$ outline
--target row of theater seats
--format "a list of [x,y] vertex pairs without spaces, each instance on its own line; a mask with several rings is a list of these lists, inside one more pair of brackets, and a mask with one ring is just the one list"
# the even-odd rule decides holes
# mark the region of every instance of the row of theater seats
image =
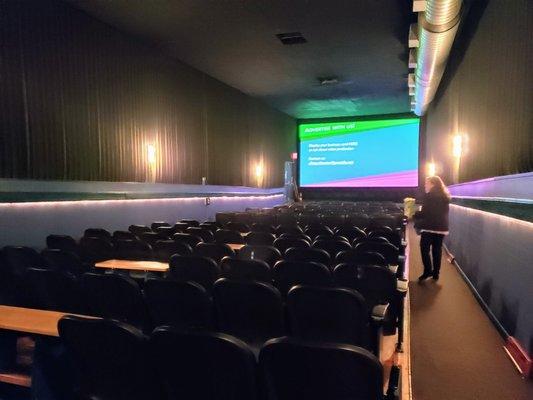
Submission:
[[185,329],[198,329],[224,332],[236,336],[256,348],[269,339],[289,334],[305,340],[347,343],[363,347],[379,355],[379,342],[381,334],[394,334],[400,320],[402,292],[397,290],[394,278],[389,276],[387,288],[383,279],[383,271],[380,267],[362,266],[358,271],[363,277],[357,282],[364,290],[358,290],[334,283],[328,286],[317,285],[291,284],[285,296],[272,284],[258,281],[221,278],[215,282],[210,293],[198,283],[182,277],[162,279],[153,278],[147,279],[142,289],[133,279],[123,275],[86,273],[77,280],[57,279],[53,271],[30,269],[27,278],[28,288],[32,292],[33,308],[49,309],[114,319],[129,323],[146,332],[150,332],[157,326],[168,325]]
[[[168,277],[174,279],[197,282],[210,294],[215,281],[221,277],[240,280],[264,282],[275,286],[284,298],[292,286],[302,284],[326,287],[335,285],[352,288],[361,292],[375,304],[379,301],[391,302],[395,295],[396,279],[394,268],[388,265],[383,256],[376,252],[359,252],[359,247],[351,251],[343,251],[338,254],[334,264],[328,265],[329,255],[323,250],[311,248],[288,248],[282,261],[280,252],[276,248],[268,246],[244,246],[236,255],[226,244],[200,243],[196,246],[194,255],[174,255],[170,258]],[[81,302],[67,294],[76,293],[76,279],[83,273],[91,270],[78,268],[74,270],[69,262],[69,253],[63,254],[63,250],[46,250],[42,252],[50,261],[50,255],[55,256],[47,268],[37,266],[38,270],[33,270],[31,263],[14,278],[10,287],[15,296],[14,304],[41,307],[79,312],[75,306]],[[46,301],[31,301],[31,293],[41,295]],[[141,286],[145,283],[141,275],[137,280]],[[101,273],[105,270],[93,270]],[[71,291],[64,288],[73,287]]]
[[[289,248],[299,249],[289,252],[288,258],[293,260],[314,261],[330,265],[335,265],[340,262],[356,262],[354,254],[374,252],[382,255],[388,264],[401,264],[397,257],[403,253],[401,230],[397,228],[394,230],[388,226],[377,226],[361,229],[356,227],[344,226],[332,229],[324,225],[310,225],[303,229],[297,225],[291,226],[277,226],[277,233],[270,233],[257,226],[251,225],[253,230],[244,235],[233,229],[221,229],[214,223],[203,223],[204,227],[198,226],[188,226],[185,222],[180,222],[184,231],[175,233],[163,233],[154,230],[165,228],[177,230],[166,223],[154,223],[152,228],[131,225],[129,231],[117,231],[112,235],[104,229],[87,229],[78,244],[72,237],[60,235],[51,235],[47,237],[48,248],[39,256],[35,250],[29,248],[6,246],[2,252],[4,264],[16,274],[18,270],[24,270],[30,267],[47,267],[64,266],[75,274],[85,271],[91,263],[113,258],[141,260],[149,260],[154,259],[167,262],[172,254],[192,254],[214,258],[217,263],[223,256],[234,256],[234,252],[222,243],[247,243],[253,246],[273,246],[279,253],[272,249],[247,247],[242,253],[264,260],[271,265],[283,256]],[[231,228],[231,222],[225,226]],[[371,263],[380,263],[374,259]]]
[[[111,234],[101,229],[88,229],[78,244],[74,239],[55,236],[47,238],[48,247],[59,247],[43,251],[40,266],[36,261],[39,257],[25,249],[3,248],[2,259],[13,270],[13,264],[25,264],[19,270],[18,293],[31,293],[26,300],[31,306],[110,318],[134,325],[148,333],[156,326],[169,325],[176,329],[189,331],[189,335],[203,337],[230,334],[240,338],[256,352],[267,339],[290,334],[284,346],[295,345],[296,352],[313,349],[319,362],[324,346],[341,347],[359,345],[354,350],[362,353],[364,347],[378,354],[379,331],[392,335],[402,324],[403,290],[398,290],[396,277],[390,267],[402,263],[402,218],[387,216],[388,224],[379,224],[376,217],[368,217],[366,225],[352,226],[345,215],[343,224],[328,226],[319,221],[302,224],[302,217],[314,213],[322,220],[326,217],[335,217],[334,206],[319,206],[320,210],[285,207],[274,210],[251,210],[245,213],[232,214],[228,221],[217,214],[217,223],[200,223],[193,221],[181,221],[177,224],[155,223],[150,227],[132,226],[128,230]],[[171,262],[167,279],[132,280],[125,274],[94,273],[92,263],[109,258],[156,259]],[[272,214],[276,223],[281,215],[295,217],[295,223],[271,225],[260,219]],[[237,254],[224,243],[248,243]],[[145,246],[146,252],[124,251],[124,245]],[[367,385],[356,389],[365,392],[354,398],[366,398]],[[303,398],[303,393],[293,388],[293,398]],[[72,268],[72,257],[77,258],[80,268]],[[197,341],[198,346],[188,346],[196,352],[203,346]],[[155,257],[155,250],[167,250]],[[370,373],[357,367],[362,375]],[[312,398],[313,389],[305,398]],[[63,245],[70,241],[70,249]],[[200,379],[196,372],[193,379]]]
[[73,363],[73,370],[78,382],[78,394],[84,399],[144,400],[149,399],[179,400],[186,399],[205,400],[220,399],[243,400],[346,399],[369,400],[389,400],[398,399],[398,369],[393,366],[386,395],[383,388],[383,367],[376,357],[362,348],[346,344],[309,342],[287,337],[271,339],[262,346],[257,359],[247,344],[229,335],[210,332],[186,331],[171,327],[158,327],[148,337],[132,326],[117,321],[85,319],[68,315],[59,321],[59,333]]
[[401,207],[397,204],[384,202],[372,204],[355,202],[310,202],[308,203],[295,203],[289,206],[281,206],[270,209],[250,209],[245,212],[227,213],[218,213],[216,220],[220,225],[225,225],[229,222],[245,223],[246,224],[257,223],[269,225],[292,225],[297,223],[303,226],[318,223],[333,226],[353,225],[363,227],[373,224],[393,226],[402,220],[403,214]]

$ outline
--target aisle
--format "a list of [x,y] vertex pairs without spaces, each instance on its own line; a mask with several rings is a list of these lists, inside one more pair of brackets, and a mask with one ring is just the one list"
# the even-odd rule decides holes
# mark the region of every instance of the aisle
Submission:
[[411,301],[411,359],[413,400],[533,400],[533,383],[522,379],[502,349],[503,340],[481,308],[454,266],[443,256],[440,281],[436,282],[430,279],[421,284],[417,284],[417,278],[423,271],[418,244],[419,238],[410,227],[409,232],[410,247],[410,282],[409,286]]

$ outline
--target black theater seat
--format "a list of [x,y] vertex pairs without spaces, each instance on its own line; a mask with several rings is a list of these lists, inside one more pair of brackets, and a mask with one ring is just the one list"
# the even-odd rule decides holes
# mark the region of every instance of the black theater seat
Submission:
[[182,233],[186,231],[186,230],[189,226],[190,225],[184,222],[178,222],[174,224],[173,227],[176,233],[182,232]]
[[386,232],[382,230],[374,230],[370,231],[368,236],[371,237],[382,237],[388,240],[390,243],[399,248],[401,247],[401,236],[399,231],[390,232]]
[[186,243],[176,242],[173,240],[158,240],[153,247],[153,252],[154,258],[160,261],[165,262],[169,262],[172,255],[176,254],[184,256],[192,254],[192,250],[190,246]]
[[294,336],[303,340],[353,344],[370,350],[369,345],[370,330],[369,323],[369,314],[365,300],[358,292],[352,289],[331,287],[327,288],[298,285],[292,288],[287,295],[287,305],[291,331]]
[[293,338],[285,338],[270,339],[260,351],[259,361],[269,399],[282,400],[294,400],[298,399],[313,400],[339,399],[370,400],[383,400],[383,369],[378,359],[372,354],[366,350],[352,345],[316,343],[303,342]]
[[355,239],[366,236],[366,234],[363,230],[356,227],[340,227],[334,231],[336,236],[341,236],[347,238],[350,243],[354,241]]
[[281,233],[283,234],[279,235],[279,239],[302,239],[306,241],[310,244],[314,241],[307,235],[303,233]]
[[363,243],[390,243],[387,238],[380,236],[366,236],[368,237],[359,238],[355,239],[355,241],[351,245],[355,248],[358,244]]
[[179,222],[187,225],[187,227],[197,227],[200,225],[199,221],[192,219],[181,219]]
[[194,248],[198,243],[203,242],[202,238],[196,235],[195,235],[188,233],[177,233],[172,236],[173,240],[177,242],[184,243],[188,244],[191,248]]
[[323,264],[327,266],[330,265],[331,258],[328,252],[324,250],[317,248],[297,248],[293,247],[286,250],[284,256],[284,260],[295,261],[314,262]]
[[173,226],[168,226],[164,225],[166,226],[160,226],[154,229],[154,233],[155,231],[161,237],[165,239],[171,238],[177,231],[175,227]]
[[244,239],[240,232],[232,230],[226,229],[220,229],[215,232],[215,239],[217,243],[229,243],[242,244],[244,243]]
[[320,224],[313,224],[308,226],[307,226],[305,230],[305,234],[312,238],[314,240],[319,235],[329,236],[327,237],[333,236],[333,232],[328,226]]
[[332,260],[334,260],[337,254],[341,252],[341,251],[350,250],[352,247],[348,242],[343,239],[334,238],[329,240],[325,239],[326,240],[319,240],[315,241],[312,245],[313,248],[324,250],[328,253]]
[[217,264],[225,257],[234,257],[235,253],[230,246],[224,243],[198,243],[193,250],[193,254],[196,256],[207,257],[213,259]]
[[266,245],[271,246],[274,242],[276,238],[274,234],[267,232],[252,231],[245,237],[245,241],[247,244],[254,245]]
[[214,233],[220,228],[218,224],[216,222],[210,221],[206,221],[200,224],[199,223],[199,227],[203,229],[206,229]]
[[46,239],[46,244],[48,248],[53,249],[58,249],[74,253],[78,253],[78,245],[75,239],[70,236],[66,235],[48,235]]
[[136,240],[116,240],[116,254],[117,258],[121,259],[130,260],[149,260],[153,258],[152,248],[149,244],[142,241]]
[[[275,233],[274,222],[272,217],[268,222],[263,222],[264,223],[258,222],[252,223],[251,227],[251,231],[255,232],[274,233]],[[258,215],[255,220],[261,221],[259,220],[264,220],[264,218],[260,218],[261,216],[262,215]],[[267,223],[269,222],[273,222],[271,223]]]
[[81,285],[91,311],[92,315],[121,320],[142,329],[149,329],[151,325],[144,300],[138,284],[132,279],[123,275],[113,274],[102,274],[86,273],[81,278]]
[[276,248],[272,246],[254,245],[245,245],[239,250],[238,254],[238,258],[245,260],[260,260],[266,262],[269,266],[273,266],[276,262],[282,258],[281,252]]
[[[137,240],[139,239],[137,235],[130,231],[121,231],[117,230],[119,231],[114,231],[112,237],[114,241],[119,240]],[[141,234],[143,233],[145,232],[141,232]]]
[[353,247],[357,253],[362,253],[373,252],[381,254],[389,265],[399,265],[399,249],[393,245],[387,242],[363,242],[357,244]]
[[140,240],[145,243],[151,245],[149,246],[154,246],[157,241],[167,239],[168,237],[164,234],[159,233],[155,232],[145,232],[138,235],[139,240]]
[[211,329],[213,326],[213,312],[211,299],[204,288],[200,285],[194,282],[153,279],[149,279],[145,282],[144,291],[145,299],[151,316],[155,326],[170,325],[178,328],[191,329]]
[[137,400],[156,399],[163,399],[162,387],[155,373],[148,348],[148,340],[139,330],[122,322],[66,316],[59,321],[58,328],[60,337],[67,350],[77,376],[78,388],[80,398],[91,399]]
[[278,290],[268,283],[248,281],[239,281],[222,278],[215,283],[213,293],[217,315],[217,320],[221,331],[235,336],[247,342],[255,348],[263,344],[267,339],[284,335],[284,319],[282,299]]
[[306,241],[308,240],[301,239],[281,238],[277,238],[273,244],[283,255],[287,249],[292,248],[306,248],[310,247],[310,242]]
[[250,260],[226,257],[220,263],[222,274],[225,278],[237,280],[253,281],[257,281],[271,283],[272,281],[272,273],[271,269],[267,263],[258,259]]
[[332,282],[331,274],[329,270],[325,265],[313,262],[289,261],[282,260],[275,264],[273,271],[273,278],[274,284],[280,291],[284,297],[292,287],[300,284],[318,286],[330,286]]
[[45,260],[48,267],[52,269],[58,270],[65,273],[70,273],[74,275],[78,276],[88,271],[89,269],[81,260],[76,254],[71,252],[57,249],[45,249],[40,253]]
[[197,226],[193,226],[195,227],[188,227],[185,231],[185,233],[189,233],[196,236],[200,237],[204,242],[209,243],[213,242],[215,241],[215,237],[213,232],[209,229]]
[[5,265],[14,276],[23,276],[29,268],[46,268],[48,267],[45,259],[35,250],[33,248],[21,246],[5,246],[2,252]]
[[84,237],[100,238],[105,239],[110,241],[112,237],[110,232],[104,229],[100,228],[89,228],[84,231]]
[[156,221],[151,224],[150,227],[152,231],[156,231],[158,227],[170,227],[172,226],[168,223],[164,221]]
[[383,321],[385,334],[394,334],[397,327],[403,322],[403,305],[402,300],[405,292],[398,291],[396,275],[390,270],[381,266],[369,265],[361,265],[346,263],[341,263],[335,267],[334,273],[334,280],[336,285],[340,287],[351,288],[356,290],[364,297],[368,307],[369,313],[375,307],[381,305],[389,305],[388,309]]
[[335,264],[344,263],[349,263],[363,265],[378,265],[383,267],[387,265],[386,259],[380,254],[376,252],[360,252],[352,249],[338,253],[335,260]]
[[32,308],[75,313],[82,314],[87,312],[87,308],[86,301],[78,281],[74,275],[56,270],[40,269],[30,268],[26,275],[27,287],[30,291],[31,303]]
[[[185,332],[169,327],[160,327],[155,330],[151,338],[152,353],[157,361],[153,366],[157,374],[163,382],[162,387],[166,389],[165,400],[181,400],[185,399],[204,400],[258,400],[257,368],[254,355],[249,347],[239,339],[220,333],[196,332]],[[156,394],[144,399],[157,399]]]
[[299,234],[303,233],[303,231],[301,227],[294,222],[294,223],[283,224],[283,223],[278,226],[275,230],[275,232],[278,236],[283,234],[286,233]]
[[169,278],[184,281],[192,281],[199,284],[210,294],[214,283],[219,278],[220,274],[219,268],[216,262],[210,258],[198,256],[183,256],[175,255],[171,257],[169,267]]
[[136,235],[139,235],[146,232],[150,232],[151,230],[151,228],[147,226],[141,225],[130,225],[128,229],[131,232]]
[[226,229],[242,233],[246,233],[251,231],[251,227],[246,224],[241,222],[229,222],[225,225],[225,229]]
[[80,238],[80,245],[79,243],[80,250],[83,260],[88,262],[93,263],[106,260],[115,258],[116,254],[115,248],[109,240],[100,238],[86,237]]

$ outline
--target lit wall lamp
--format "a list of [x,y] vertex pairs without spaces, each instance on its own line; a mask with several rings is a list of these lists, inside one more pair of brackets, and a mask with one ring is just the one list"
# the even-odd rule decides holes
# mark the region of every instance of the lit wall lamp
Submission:
[[454,158],[461,158],[463,151],[463,136],[459,134],[454,136],[452,141],[453,145],[452,150],[452,154]]
[[427,177],[435,176],[436,174],[436,164],[433,162],[428,162],[426,167],[426,171]]
[[156,149],[155,145],[151,144],[147,144],[147,165],[148,169],[147,180],[150,182],[155,182],[156,180],[156,170],[157,158]]
[[156,149],[154,145],[150,144],[148,144],[147,147],[147,160],[150,165],[155,165],[156,163]]
[[465,152],[467,137],[461,134],[457,134],[452,137],[452,157],[453,155],[452,172],[453,182],[456,183],[460,181],[460,171],[461,159]]
[[264,167],[263,162],[257,162],[254,169],[255,180],[256,179],[257,186],[262,186],[263,179],[264,175]]

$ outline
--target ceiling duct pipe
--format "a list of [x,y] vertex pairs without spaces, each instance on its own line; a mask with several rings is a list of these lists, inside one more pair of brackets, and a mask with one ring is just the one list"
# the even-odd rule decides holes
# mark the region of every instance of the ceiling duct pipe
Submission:
[[418,23],[419,31],[419,46],[417,50],[417,66],[415,72],[415,102],[414,113],[420,116],[424,114],[434,97],[442,77],[459,24],[462,0],[427,0],[424,13],[419,13]]

